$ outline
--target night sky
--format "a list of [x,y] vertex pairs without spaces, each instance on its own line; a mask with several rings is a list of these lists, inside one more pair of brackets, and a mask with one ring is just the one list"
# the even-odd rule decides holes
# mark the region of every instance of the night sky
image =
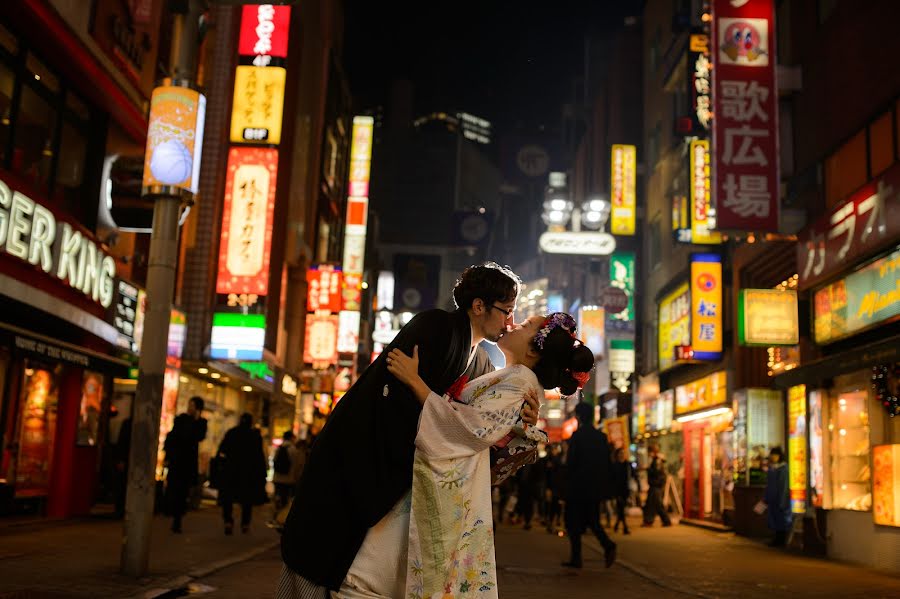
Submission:
[[560,118],[561,104],[573,97],[572,79],[583,72],[584,35],[589,29],[596,31],[619,26],[629,2],[608,0],[492,1],[430,2],[373,2],[369,0],[346,0],[347,21],[344,61],[359,110],[386,102],[390,81],[399,78],[409,79],[415,86],[416,114],[423,114],[435,110],[466,111],[492,120],[496,134],[519,124],[557,126]]

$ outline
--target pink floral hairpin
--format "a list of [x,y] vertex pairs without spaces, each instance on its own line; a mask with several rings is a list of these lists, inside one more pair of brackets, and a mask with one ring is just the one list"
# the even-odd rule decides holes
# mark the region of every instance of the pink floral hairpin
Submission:
[[534,338],[535,345],[542,351],[547,337],[552,330],[559,327],[568,332],[571,337],[575,339],[574,331],[577,325],[573,317],[566,313],[562,312],[557,312],[548,316],[543,323],[540,329]]

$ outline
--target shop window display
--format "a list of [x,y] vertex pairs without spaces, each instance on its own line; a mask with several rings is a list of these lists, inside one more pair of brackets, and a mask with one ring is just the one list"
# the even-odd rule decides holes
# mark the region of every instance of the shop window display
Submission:
[[15,467],[16,495],[22,497],[31,497],[45,495],[49,492],[50,475],[56,427],[59,373],[60,366],[53,370],[26,361],[23,382],[18,444]]
[[871,489],[869,422],[869,415],[867,407],[868,394],[863,388],[838,393],[832,400],[828,427],[831,447],[831,508],[864,511],[870,510],[872,502]]
[[98,439],[100,416],[102,408],[103,392],[103,375],[95,372],[85,371],[83,375],[82,390],[77,431],[77,445],[93,446],[97,444]]

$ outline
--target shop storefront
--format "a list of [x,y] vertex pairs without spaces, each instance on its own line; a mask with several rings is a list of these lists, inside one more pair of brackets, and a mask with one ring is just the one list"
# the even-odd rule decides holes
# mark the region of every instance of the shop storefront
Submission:
[[900,198],[889,190],[900,186],[900,166],[895,164],[801,234],[800,267],[800,288],[810,293],[812,338],[821,356],[775,378],[777,384],[795,399],[789,402],[789,448],[795,448],[791,463],[792,502],[798,515],[802,514],[804,547],[814,550],[820,547],[833,557],[892,571],[900,570],[900,532],[897,500],[900,490],[895,459],[900,445],[900,310]]
[[681,424],[683,441],[683,492],[685,517],[726,523],[730,522],[734,508],[732,491],[733,487],[734,440],[732,423],[733,413],[728,394],[728,376],[726,371],[719,371],[675,388],[675,420]]
[[0,408],[0,434],[3,450],[0,477],[0,511],[29,509],[58,518],[87,513],[98,494],[100,465],[108,433],[108,409],[114,377],[127,374],[128,364],[116,356],[117,330],[109,323],[109,309],[113,305],[116,263],[88,230],[21,178],[0,169],[0,292],[4,306],[0,319],[0,388],[3,392]]
[[682,505],[684,482],[684,440],[681,424],[674,420],[674,411],[675,393],[673,389],[659,393],[659,386],[654,375],[652,382],[647,379],[652,377],[642,377],[638,389],[638,397],[635,411],[632,415],[632,429],[635,441],[634,446],[634,455],[637,466],[638,481],[642,505],[648,488],[647,479],[647,469],[649,468],[651,451],[656,448],[665,459],[667,472],[672,479],[674,488],[678,493],[677,502],[674,497],[670,498],[670,504]]

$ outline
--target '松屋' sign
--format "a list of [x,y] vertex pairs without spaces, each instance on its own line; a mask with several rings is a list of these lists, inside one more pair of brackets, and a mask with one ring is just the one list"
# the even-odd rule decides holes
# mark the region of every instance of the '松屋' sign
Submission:
[[715,0],[713,4],[713,31],[711,53],[713,64],[713,195],[716,211],[716,228],[722,230],[763,231],[777,231],[779,222],[778,138],[774,9],[772,0],[754,0],[750,2],[731,0]]

